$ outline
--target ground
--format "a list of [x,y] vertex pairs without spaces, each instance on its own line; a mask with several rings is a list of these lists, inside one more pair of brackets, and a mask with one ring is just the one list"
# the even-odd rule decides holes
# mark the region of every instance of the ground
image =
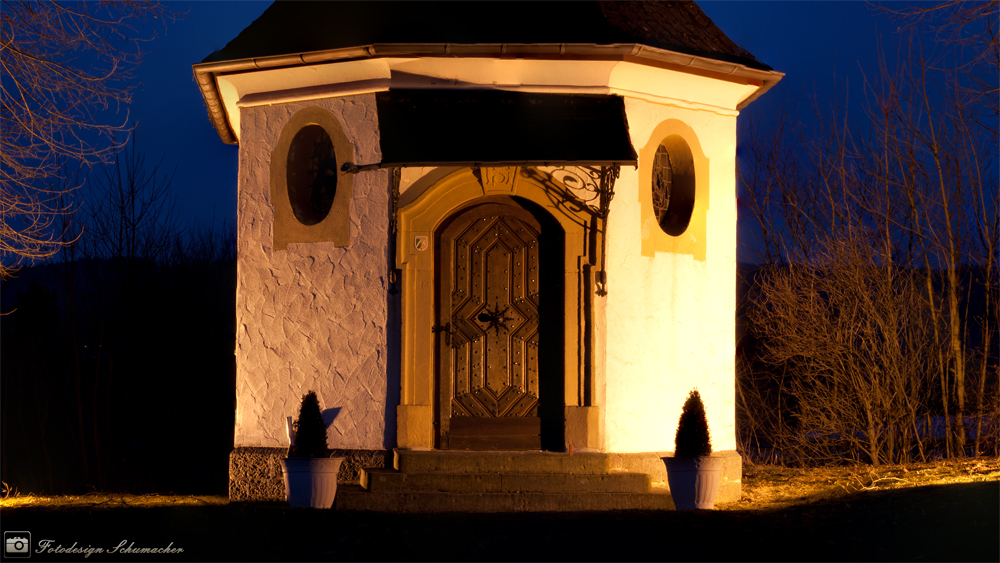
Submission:
[[[856,465],[802,469],[765,465],[743,465],[743,493],[740,501],[720,506],[720,510],[760,510],[792,507],[800,504],[849,497],[857,493],[896,490],[914,487],[1000,480],[1000,458],[980,458],[961,460],[874,467],[866,465]],[[1000,511],[1000,498],[997,507]]]
[[[877,467],[861,466],[807,469],[745,465],[742,500],[717,506],[717,511],[576,513],[396,515],[291,509],[278,503],[229,504],[224,497],[95,494],[72,497],[9,496],[0,502],[3,531],[31,531],[33,541],[52,539],[51,547],[102,548],[104,553],[93,552],[86,560],[198,561],[203,560],[625,560],[943,560],[1000,561],[1000,458]],[[181,553],[155,555],[107,553],[125,539],[134,547],[184,549]],[[84,554],[36,553],[31,560],[69,561],[83,559]]]

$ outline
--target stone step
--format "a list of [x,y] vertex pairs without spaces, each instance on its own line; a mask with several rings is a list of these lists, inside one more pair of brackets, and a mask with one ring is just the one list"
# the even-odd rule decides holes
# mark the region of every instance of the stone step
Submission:
[[455,512],[570,512],[628,510],[671,510],[675,507],[669,494],[663,488],[645,493],[627,493],[603,492],[555,494],[551,493],[460,493],[397,491],[366,491],[356,484],[338,487],[334,509],[344,510],[414,513]]
[[583,474],[547,473],[407,473],[384,469],[364,469],[361,476],[361,486],[373,492],[392,491],[470,493],[645,493],[650,491],[650,475],[641,473]]
[[575,454],[534,451],[495,452],[433,451],[394,450],[394,468],[404,473],[470,473],[474,474],[493,473],[512,474],[516,473],[527,474],[553,473],[578,475],[583,474],[607,474],[609,470],[609,458],[606,454],[588,452]]

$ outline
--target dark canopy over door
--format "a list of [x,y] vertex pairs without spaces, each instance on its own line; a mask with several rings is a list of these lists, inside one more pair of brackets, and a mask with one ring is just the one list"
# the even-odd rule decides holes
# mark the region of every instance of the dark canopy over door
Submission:
[[467,165],[474,166],[490,164],[542,165],[572,163],[578,165],[636,165],[637,158],[630,139],[623,98],[611,95],[582,95],[544,94],[487,90],[428,90],[395,89],[376,93],[382,160],[379,166]]

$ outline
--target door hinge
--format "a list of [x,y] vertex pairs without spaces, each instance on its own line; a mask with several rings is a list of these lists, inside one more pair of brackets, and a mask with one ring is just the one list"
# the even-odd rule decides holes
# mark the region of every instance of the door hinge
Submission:
[[432,333],[443,333],[445,344],[449,346],[451,345],[451,337],[453,333],[450,321],[444,325],[437,325],[432,327]]

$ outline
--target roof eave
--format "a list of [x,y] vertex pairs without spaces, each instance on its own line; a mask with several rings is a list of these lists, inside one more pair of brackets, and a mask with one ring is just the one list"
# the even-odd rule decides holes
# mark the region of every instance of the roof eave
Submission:
[[581,56],[620,57],[627,56],[680,66],[716,74],[760,81],[763,85],[736,107],[740,110],[774,86],[785,74],[776,71],[754,68],[740,63],[725,61],[638,44],[476,44],[433,43],[429,44],[380,44],[293,54],[241,59],[192,65],[195,78],[207,106],[210,119],[224,143],[237,144],[237,139],[225,111],[218,88],[217,76],[230,73],[300,66],[333,62],[385,57],[442,56],[555,56]]

